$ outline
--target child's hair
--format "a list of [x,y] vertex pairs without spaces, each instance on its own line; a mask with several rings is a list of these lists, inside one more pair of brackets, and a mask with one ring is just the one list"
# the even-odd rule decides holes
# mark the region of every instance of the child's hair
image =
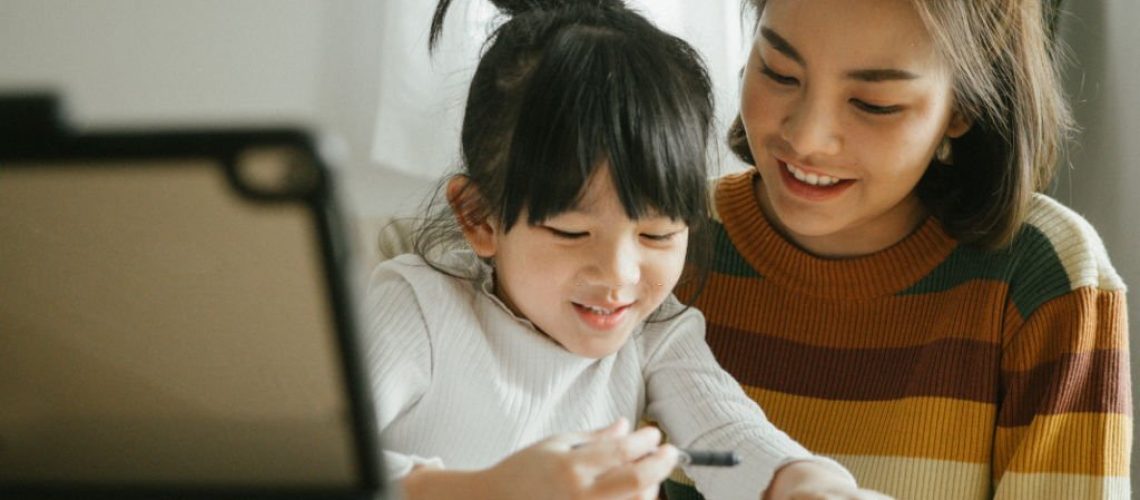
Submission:
[[[713,109],[710,80],[699,56],[687,43],[664,32],[617,0],[492,0],[510,18],[490,35],[470,85],[461,132],[462,173],[474,195],[475,205],[462,207],[464,215],[478,221],[491,216],[508,232],[526,208],[527,224],[535,224],[574,207],[591,175],[605,163],[626,214],[633,220],[654,212],[687,223],[690,228],[690,257],[703,255],[697,234],[709,216],[707,164]],[[426,257],[455,242],[455,220],[446,208],[435,202],[437,213],[419,230],[414,244],[416,252]],[[440,0],[433,19],[429,47],[435,48],[451,0]]]
[[[1060,83],[1058,48],[1052,39],[1052,25],[1057,19],[1055,2],[1044,0],[982,0],[968,2],[911,0],[941,56],[947,61],[953,72],[956,110],[973,123],[968,133],[951,141],[953,166],[933,161],[918,185],[918,193],[925,206],[942,221],[948,232],[961,242],[987,248],[1005,248],[1021,228],[1033,193],[1049,188],[1065,143],[1075,130],[1070,110]],[[754,163],[739,115],[727,134],[730,147],[745,162]],[[767,0],[747,0],[760,18]]]

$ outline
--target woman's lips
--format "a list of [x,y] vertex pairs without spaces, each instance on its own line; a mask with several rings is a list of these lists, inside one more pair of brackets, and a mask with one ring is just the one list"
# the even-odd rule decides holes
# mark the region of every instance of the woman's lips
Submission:
[[816,174],[789,164],[781,160],[776,159],[780,177],[783,184],[792,195],[811,201],[826,201],[838,197],[855,183],[855,179],[842,179],[825,175]]

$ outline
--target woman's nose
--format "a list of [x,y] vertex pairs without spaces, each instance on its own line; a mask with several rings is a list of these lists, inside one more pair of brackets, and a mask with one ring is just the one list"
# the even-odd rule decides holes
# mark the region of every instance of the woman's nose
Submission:
[[838,116],[838,110],[824,99],[806,93],[792,106],[781,124],[781,134],[783,139],[788,142],[799,156],[834,155],[839,153],[842,145]]

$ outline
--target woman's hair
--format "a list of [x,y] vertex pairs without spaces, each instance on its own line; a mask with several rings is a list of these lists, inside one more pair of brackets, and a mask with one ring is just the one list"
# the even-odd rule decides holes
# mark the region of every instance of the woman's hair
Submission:
[[[478,206],[463,208],[464,214],[480,221],[491,216],[508,232],[526,209],[527,224],[535,224],[576,206],[591,175],[605,165],[627,216],[635,220],[652,212],[688,223],[692,244],[704,239],[696,236],[709,215],[707,164],[713,112],[710,80],[699,56],[686,42],[664,32],[617,0],[492,0],[510,18],[488,38],[469,89],[461,132],[461,174],[469,178],[468,186]],[[436,212],[414,238],[417,253],[427,256],[448,244],[455,246],[455,220],[446,208],[435,202]],[[433,19],[429,47],[435,47],[451,0],[440,0]],[[703,245],[690,245],[690,252],[699,251]]]
[[[911,0],[941,56],[952,69],[956,110],[973,124],[967,133],[951,142],[953,166],[933,161],[917,186],[919,197],[930,211],[941,220],[949,233],[961,242],[992,249],[1007,246],[1020,229],[1033,194],[1049,187],[1066,143],[1074,129],[1071,113],[1060,83],[1058,46],[1052,41],[1052,24],[1057,18],[1055,2],[1044,0],[979,0],[973,1]],[[739,115],[728,132],[729,147],[745,162],[754,163]],[[747,0],[759,19],[767,0]]]

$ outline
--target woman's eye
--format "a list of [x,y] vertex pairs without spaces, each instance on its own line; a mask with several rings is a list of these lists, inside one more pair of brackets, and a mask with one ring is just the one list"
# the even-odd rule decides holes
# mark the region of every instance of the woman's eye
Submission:
[[780,74],[776,72],[762,62],[760,62],[761,67],[760,72],[767,77],[776,83],[782,85],[794,85],[798,84],[798,80],[796,78]]
[[866,102],[858,99],[852,99],[851,101],[858,109],[871,114],[884,115],[896,113],[902,109],[902,107],[898,105],[885,106],[875,105]]

